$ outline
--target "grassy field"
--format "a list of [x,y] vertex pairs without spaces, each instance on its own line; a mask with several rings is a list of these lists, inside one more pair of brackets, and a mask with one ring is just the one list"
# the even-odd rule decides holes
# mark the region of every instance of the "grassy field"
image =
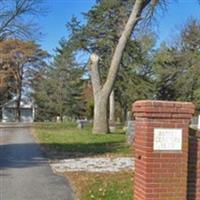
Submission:
[[126,143],[126,138],[125,134],[119,131],[117,133],[113,134],[99,135],[95,135],[91,133],[91,127],[86,127],[82,130],[78,129],[75,125],[69,124],[41,124],[36,127],[35,135],[39,141],[46,150],[51,158],[77,157],[96,156],[108,155],[117,156],[121,155],[124,156],[132,155],[131,149]]
[[[124,133],[120,130],[113,134],[99,135],[95,135],[91,133],[91,127],[86,127],[81,130],[76,128],[76,126],[72,124],[54,124],[41,124],[37,125],[34,131],[34,135],[50,159],[54,159],[75,158],[93,156],[93,157],[104,156],[114,157],[123,156],[133,156],[132,149],[126,143],[126,137]],[[77,200],[132,200],[132,192],[133,172],[127,172],[99,174],[100,173],[67,172],[69,173],[61,174],[68,178],[72,184],[77,195]]]

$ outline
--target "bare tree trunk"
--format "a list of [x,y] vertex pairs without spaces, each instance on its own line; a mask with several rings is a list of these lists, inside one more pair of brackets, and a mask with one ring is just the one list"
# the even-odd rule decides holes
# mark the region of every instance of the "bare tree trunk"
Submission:
[[109,95],[101,90],[101,84],[98,66],[99,57],[95,54],[92,54],[90,58],[90,63],[89,68],[90,66],[91,77],[93,89],[94,101],[94,116],[93,129],[93,133],[98,134],[104,133],[108,133],[109,132],[108,121],[108,101]]
[[114,124],[115,120],[115,99],[113,98],[115,98],[114,94],[114,90],[112,90],[112,91],[109,98],[109,109],[110,107],[109,112],[109,118],[110,122],[113,122]]
[[112,90],[112,91],[109,98],[109,126],[110,132],[115,132],[115,101],[114,90]]
[[109,70],[105,83],[102,85],[101,83],[99,71],[98,66],[99,56],[95,53],[92,54],[90,58],[90,68],[92,83],[94,98],[94,116],[93,133],[107,133],[109,132],[108,123],[108,102],[110,94],[113,88],[114,83],[119,69],[120,64],[123,54],[125,48],[128,40],[130,38],[131,34],[141,17],[141,14],[145,7],[150,3],[151,3],[151,0],[136,0],[129,18],[125,26],[114,52]]
[[108,97],[104,96],[101,94],[95,96],[94,113],[93,131],[93,133],[99,134],[103,133],[107,133],[109,132],[108,119]]
[[24,73],[23,70],[23,65],[21,65],[21,67],[19,63],[17,67],[18,67],[16,74],[17,85],[16,90],[16,97],[17,95],[16,104],[16,118],[17,122],[21,122],[21,109],[20,107],[22,106],[20,106],[22,98],[22,89],[23,73]]
[[20,122],[21,120],[21,111],[20,107],[21,101],[21,86],[17,89],[17,93],[16,106],[16,118],[17,122]]
[[61,113],[60,115],[60,122],[63,123],[64,121],[63,115]]

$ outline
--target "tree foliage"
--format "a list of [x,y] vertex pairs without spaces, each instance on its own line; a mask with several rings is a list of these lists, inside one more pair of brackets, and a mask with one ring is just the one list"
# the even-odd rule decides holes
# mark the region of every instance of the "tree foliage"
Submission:
[[44,60],[47,56],[47,53],[41,49],[38,45],[30,41],[25,42],[20,40],[14,39],[4,40],[4,41],[0,42],[0,75],[1,83],[0,92],[2,93],[6,91],[6,96],[10,97],[13,96],[17,97],[17,118],[20,122],[20,110],[19,108],[23,91],[30,82],[30,78],[39,68],[45,64]]
[[157,93],[157,98],[161,99],[191,101],[195,103],[199,106],[200,100],[200,38],[200,23],[194,19],[190,19],[183,28],[180,33],[178,40],[172,45],[162,45],[158,51],[155,57],[155,65]]
[[[154,53],[153,49],[155,42],[154,35],[151,33],[146,33],[145,35],[141,35],[141,37],[134,40],[130,49],[126,49],[126,51],[123,57],[118,75],[117,76],[115,86],[114,88],[116,96],[115,98],[121,107],[117,110],[121,110],[125,120],[126,118],[127,110],[131,110],[132,104],[134,101],[144,99],[152,99],[154,95],[153,71],[152,67],[154,66],[152,61]],[[128,42],[131,43],[131,41]]]
[[136,26],[143,17],[145,18],[151,16],[157,3],[156,1],[146,0],[137,1],[129,0],[116,0],[108,1],[102,0],[97,3],[89,12],[84,15],[87,20],[87,24],[81,25],[74,17],[68,26],[71,28],[71,36],[76,48],[91,54],[88,65],[92,82],[94,98],[94,121],[93,132],[97,133],[106,132],[108,131],[108,126],[107,107],[109,96],[113,88],[115,82],[117,78],[120,67],[123,67],[124,62],[132,60],[136,62],[138,49],[131,34],[137,32]]
[[50,64],[45,70],[38,72],[40,73],[34,77],[33,84],[34,91],[33,95],[35,99],[38,106],[38,120],[51,119],[54,117],[59,116],[62,121],[66,115],[72,118],[80,116],[82,111],[84,108],[83,101],[81,101],[82,97],[82,84],[83,86],[82,79],[83,71],[80,67],[76,62],[73,54],[70,49],[67,42],[64,40],[60,40],[60,46],[56,50],[56,55],[52,64]]

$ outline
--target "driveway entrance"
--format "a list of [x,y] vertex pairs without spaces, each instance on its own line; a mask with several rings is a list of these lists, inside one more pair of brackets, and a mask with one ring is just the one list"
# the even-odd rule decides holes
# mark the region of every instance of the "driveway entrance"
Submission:
[[70,186],[69,182],[67,182],[65,178],[58,176],[54,174],[49,166],[48,161],[43,155],[38,144],[36,144],[33,138],[30,133],[30,128],[0,128],[0,200],[74,200],[74,194]]

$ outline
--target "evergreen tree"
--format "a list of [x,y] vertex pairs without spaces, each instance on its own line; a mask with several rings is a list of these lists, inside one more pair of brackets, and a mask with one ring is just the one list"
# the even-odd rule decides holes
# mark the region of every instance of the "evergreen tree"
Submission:
[[[131,41],[129,41],[128,46],[129,47],[124,54],[121,64],[120,70],[117,77],[115,85],[116,102],[121,106],[117,109],[123,111],[121,116],[124,121],[127,115],[127,110],[131,110],[133,102],[137,100],[146,99],[150,99],[154,98],[154,85],[153,81],[154,79],[152,66],[153,68],[153,49],[155,41],[153,34],[149,33],[142,35],[138,38],[134,41],[132,41],[132,46],[130,45]],[[135,55],[133,57],[129,55]]]
[[[128,45],[132,45],[132,38],[131,36],[135,28],[139,21],[141,16],[151,15],[158,2],[157,1],[133,0],[115,0],[109,1],[105,0],[101,0],[87,13],[85,15],[87,19],[87,23],[85,25],[81,25],[74,17],[69,25],[71,29],[71,36],[75,43],[74,47],[75,47],[91,54],[90,59],[88,64],[92,82],[94,99],[94,118],[93,133],[104,133],[108,132],[108,102],[109,96],[112,90],[118,74],[122,60]],[[135,52],[129,57],[135,58]]]
[[82,77],[83,71],[80,67],[76,62],[74,56],[70,50],[67,42],[61,39],[60,45],[56,50],[56,55],[52,64],[45,70],[43,70],[43,75],[38,77],[40,77],[40,81],[35,84],[34,89],[34,96],[36,100],[38,107],[38,116],[40,116],[40,120],[45,119],[45,117],[52,118],[50,117],[60,116],[61,121],[63,121],[64,116],[74,117],[78,117],[81,113],[83,109],[83,104],[81,100],[82,92],[82,83],[81,79]]
[[194,102],[199,109],[200,105],[200,38],[200,23],[194,19],[190,19],[186,24],[181,31],[178,40],[172,45],[163,45],[158,51],[155,57],[155,68],[157,91],[156,97],[160,99],[190,101]]

